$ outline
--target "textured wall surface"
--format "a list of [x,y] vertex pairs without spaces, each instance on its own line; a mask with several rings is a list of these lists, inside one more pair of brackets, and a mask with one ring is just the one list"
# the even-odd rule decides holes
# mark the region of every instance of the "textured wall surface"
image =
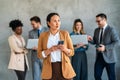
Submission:
[[[70,32],[72,31],[72,27],[74,19],[79,18],[80,18],[83,20],[85,28],[86,33],[92,36],[94,31],[94,30],[97,26],[95,22],[95,15],[102,12],[107,14],[108,18],[108,23],[117,29],[117,30],[120,36],[120,0],[0,0],[0,80],[18,80],[15,78],[17,78],[14,71],[10,70],[7,69],[8,64],[10,55],[10,51],[7,39],[12,33],[11,29],[8,26],[10,20],[15,19],[21,19],[24,24],[23,31],[23,35],[27,41],[27,38],[28,32],[31,28],[29,18],[35,15],[39,16],[41,18],[42,22],[43,25],[46,26],[46,17],[48,13],[53,12],[57,12],[60,14],[62,23],[61,28],[62,29],[67,30]],[[94,68],[95,54],[95,50],[94,46],[90,45],[88,52],[87,50],[88,64],[88,70],[89,80],[94,80]],[[120,75],[119,77],[120,69],[120,47],[116,49],[117,51],[118,62],[116,64],[116,72],[117,80],[120,80]],[[26,80],[32,80],[31,65],[30,54],[28,54],[30,66],[30,70],[27,73]],[[104,72],[102,76],[103,80],[107,80],[107,75],[105,69]]]

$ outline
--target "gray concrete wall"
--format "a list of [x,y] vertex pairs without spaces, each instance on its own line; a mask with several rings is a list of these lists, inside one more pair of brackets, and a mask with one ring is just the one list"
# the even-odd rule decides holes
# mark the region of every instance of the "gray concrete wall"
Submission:
[[[120,36],[120,8],[120,0],[0,0],[0,80],[16,80],[16,78],[17,78],[15,74],[12,70],[8,70],[7,68],[9,60],[10,54],[10,52],[7,39],[12,33],[11,29],[8,27],[9,21],[11,21],[13,19],[21,19],[24,24],[23,32],[23,36],[27,39],[28,32],[31,28],[29,18],[35,15],[39,16],[41,18],[42,22],[43,25],[46,26],[46,18],[47,14],[54,11],[59,13],[61,17],[62,24],[61,29],[64,29],[69,31],[70,33],[72,30],[72,25],[75,18],[80,18],[83,20],[85,28],[86,33],[90,35],[93,35],[94,30],[97,26],[95,22],[95,15],[102,12],[106,13],[108,16],[108,23],[116,28]],[[94,69],[95,53],[95,49],[91,44],[88,51],[87,50],[88,64],[89,76],[89,80],[94,80],[93,71],[94,73],[93,67]],[[117,80],[120,80],[120,75],[119,77],[120,69],[120,47],[116,49],[117,51],[118,62],[116,64],[116,70]],[[32,80],[31,66],[30,55],[31,54],[28,54],[30,65],[30,71],[27,72],[26,80]],[[103,76],[103,80],[107,80],[106,70],[105,72],[104,70]]]

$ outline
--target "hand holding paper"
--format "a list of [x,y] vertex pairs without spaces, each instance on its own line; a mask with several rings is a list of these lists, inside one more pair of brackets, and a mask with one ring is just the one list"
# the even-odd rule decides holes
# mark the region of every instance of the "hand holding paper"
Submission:
[[35,50],[39,49],[35,46],[31,49]]

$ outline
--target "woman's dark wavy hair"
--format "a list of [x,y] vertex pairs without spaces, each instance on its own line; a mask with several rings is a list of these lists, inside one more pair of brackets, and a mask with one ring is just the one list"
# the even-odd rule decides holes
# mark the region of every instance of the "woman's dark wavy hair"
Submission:
[[48,24],[48,22],[50,22],[52,16],[56,15],[60,17],[58,13],[49,13],[46,19],[47,25],[49,29],[50,27]]
[[12,28],[12,29],[14,32],[16,28],[19,27],[23,27],[23,24],[20,20],[16,19],[11,21],[10,20],[9,27]]

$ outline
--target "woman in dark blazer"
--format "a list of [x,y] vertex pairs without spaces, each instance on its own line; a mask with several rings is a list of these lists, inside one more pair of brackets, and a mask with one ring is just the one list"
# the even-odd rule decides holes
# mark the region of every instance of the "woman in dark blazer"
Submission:
[[[80,44],[74,45],[74,51],[75,53],[73,57],[72,58],[72,65],[76,73],[76,78],[75,76],[73,80],[87,80],[88,79],[87,66],[87,59],[86,52],[85,52],[88,48],[88,46],[82,43],[78,43]],[[83,29],[83,23],[80,19],[76,19],[74,22],[73,27],[73,32],[69,34],[72,35],[84,35],[85,33]]]

